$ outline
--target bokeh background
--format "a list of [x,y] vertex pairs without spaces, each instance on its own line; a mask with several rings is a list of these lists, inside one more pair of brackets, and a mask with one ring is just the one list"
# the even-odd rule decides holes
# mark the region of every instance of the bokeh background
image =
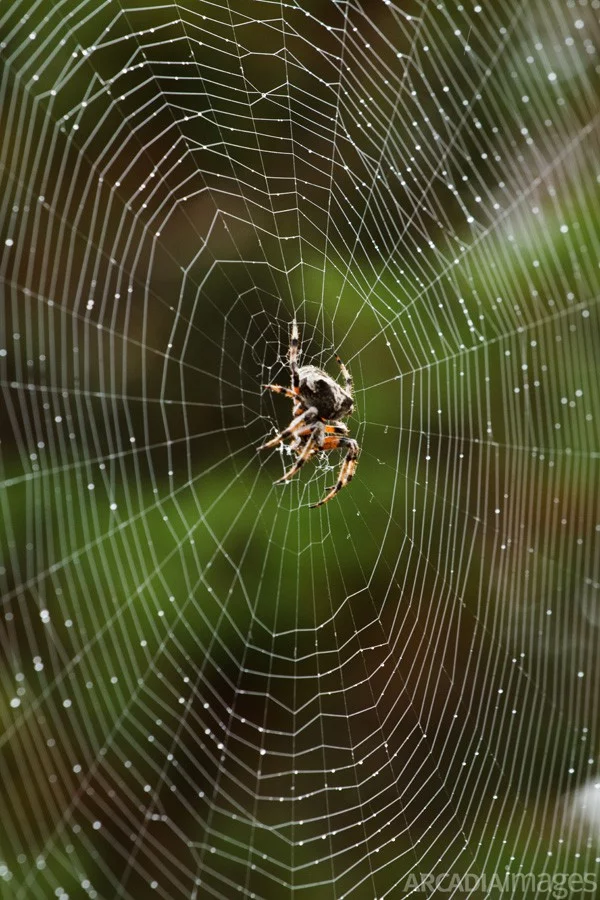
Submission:
[[[13,2],[0,9],[0,257],[2,320],[0,335],[2,804],[0,895],[4,898],[405,897],[408,875],[455,873],[599,876],[600,803],[598,755],[600,584],[599,76],[597,0],[464,3],[325,2]],[[309,509],[336,477],[338,454],[317,459],[284,489],[272,483],[293,460],[286,451],[257,454],[256,447],[291,419],[290,403],[261,390],[262,383],[287,383],[290,324],[298,318],[304,360],[335,371],[338,351],[354,374],[357,409],[347,424],[362,447],[357,477],[333,502]],[[543,896],[518,882],[505,895]]]

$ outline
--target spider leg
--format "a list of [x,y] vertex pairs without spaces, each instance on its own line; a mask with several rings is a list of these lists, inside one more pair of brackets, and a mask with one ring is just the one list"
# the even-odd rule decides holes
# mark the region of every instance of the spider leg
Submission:
[[259,450],[274,447],[291,436],[296,434],[299,429],[314,422],[318,417],[317,409],[314,407],[310,407],[293,419],[289,426],[270,440],[256,449]]
[[270,390],[276,393],[284,395],[290,399],[294,400],[293,412],[292,414],[294,418],[301,413],[305,407],[303,407],[298,398],[298,390],[287,388],[283,386],[275,384],[263,384],[261,387],[266,390]]
[[344,364],[339,356],[336,353],[336,359],[340,367],[342,375],[344,377],[346,390],[353,398],[353,379],[349,371]]
[[349,430],[345,423],[341,422],[337,422],[334,424],[325,426],[325,431],[327,435],[347,435]]
[[325,427],[322,422],[317,422],[310,430],[306,429],[309,435],[307,441],[302,449],[296,448],[299,455],[293,466],[279,479],[273,483],[278,484],[285,482],[296,474],[308,459],[321,449],[323,444],[323,438]]
[[309,437],[303,449],[299,452],[299,456],[293,466],[279,479],[274,482],[274,484],[280,484],[284,483],[294,476],[301,468],[304,464],[318,449],[312,437]]
[[[340,445],[340,437],[348,435],[349,431],[348,427],[342,422],[338,422],[335,424],[325,426],[325,435],[322,448],[323,450],[328,451],[338,449]],[[332,489],[335,485],[328,485],[325,490],[328,491]]]
[[291,379],[292,389],[297,393],[300,384],[298,371],[299,341],[299,333],[295,317],[292,326],[292,331],[289,352],[289,360],[291,375]]
[[[331,437],[326,439],[324,449],[335,449],[336,446],[344,446],[348,448],[347,454],[341,466],[337,482],[331,489],[328,494],[315,504],[311,504],[312,509],[318,507],[326,503],[331,499],[345,486],[351,481],[357,466],[357,462],[359,451],[358,443],[354,440],[349,438],[343,437],[337,438]],[[327,443],[334,446],[327,447]]]
[[292,389],[280,385],[274,384],[264,384],[260,386],[265,390],[269,390],[275,393],[283,394],[287,397],[296,401],[297,397],[297,392]]

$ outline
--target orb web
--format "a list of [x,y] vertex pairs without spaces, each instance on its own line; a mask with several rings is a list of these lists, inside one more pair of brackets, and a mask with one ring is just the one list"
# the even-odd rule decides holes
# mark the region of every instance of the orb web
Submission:
[[[409,3],[369,2],[19,2],[0,12],[1,228],[2,328],[0,333],[2,533],[0,545],[4,805],[0,873],[6,897],[374,898],[445,894],[539,896],[552,890],[593,891],[599,874],[598,676],[600,607],[599,427],[598,2]],[[292,419],[292,403],[260,386],[289,383],[288,347],[294,318],[300,328],[300,361],[336,373],[338,352],[354,377],[356,409],[346,423],[361,449],[356,476],[329,504],[309,509],[336,479],[343,454],[317,453],[287,485],[273,484],[296,459],[290,446],[255,452]]]

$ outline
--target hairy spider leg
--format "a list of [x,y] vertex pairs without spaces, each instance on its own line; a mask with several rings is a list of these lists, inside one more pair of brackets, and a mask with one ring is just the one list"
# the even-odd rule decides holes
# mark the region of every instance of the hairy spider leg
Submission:
[[353,398],[353,379],[349,371],[339,356],[340,355],[335,354],[336,359],[340,367],[342,375],[344,377],[346,390]]
[[269,390],[275,393],[282,394],[291,399],[296,401],[298,391],[280,385],[274,384],[264,384],[260,386],[264,389]]
[[269,441],[257,448],[259,450],[274,447],[296,433],[301,427],[309,424],[317,420],[318,416],[316,407],[310,407],[293,419],[289,426]]
[[289,360],[291,375],[291,381],[292,389],[297,392],[300,384],[298,368],[299,342],[299,333],[296,321],[294,317],[292,329],[289,352]]
[[337,482],[327,495],[315,504],[311,504],[311,508],[316,508],[326,503],[331,499],[345,486],[351,481],[356,470],[359,451],[358,443],[352,439],[344,437],[332,437],[325,438],[323,449],[335,449],[338,447],[347,447],[348,451],[340,470]]
[[[302,439],[309,435],[316,434],[317,450],[323,450],[336,449],[338,445],[338,440],[333,438],[334,435],[346,435],[348,430],[344,423],[339,423],[335,425],[327,425],[320,421],[317,425],[311,424],[296,430],[293,441],[288,445],[297,452],[301,452],[304,442]],[[331,440],[326,436],[330,436],[336,442],[330,446]]]
[[281,478],[274,482],[274,484],[280,484],[284,483],[295,475],[299,471],[306,461],[312,457],[318,450],[311,436],[304,445],[295,463]]
[[285,482],[296,474],[304,464],[310,458],[323,447],[323,444],[325,427],[322,422],[318,422],[314,426],[307,440],[302,449],[298,448],[298,458],[292,467],[279,479],[273,483],[278,484]]
[[292,439],[288,445],[291,449],[298,453],[301,452],[307,439],[311,437],[314,427],[313,423],[296,431]]
[[343,422],[339,422],[334,425],[326,425],[325,430],[326,434],[331,435],[347,435],[349,430],[347,426]]
[[[342,422],[337,425],[329,425],[325,426],[325,433],[322,441],[318,449],[327,452],[338,449],[346,443],[342,444],[343,435],[347,435],[348,430]],[[334,486],[330,486],[325,489],[328,491]]]
[[297,416],[305,408],[300,401],[298,395],[300,389],[292,389],[284,387],[280,385],[272,384],[261,385],[263,389],[267,389],[279,394],[282,394],[294,401],[293,412],[293,417]]

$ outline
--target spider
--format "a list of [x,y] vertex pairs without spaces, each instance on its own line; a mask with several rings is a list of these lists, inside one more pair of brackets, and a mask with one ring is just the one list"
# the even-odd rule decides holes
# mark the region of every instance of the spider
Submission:
[[347,452],[340,469],[337,482],[321,500],[310,506],[315,508],[329,501],[345,486],[351,481],[355,472],[360,448],[357,442],[348,436],[349,430],[341,420],[353,412],[354,406],[351,375],[337,354],[336,358],[345,381],[344,389],[326,372],[312,365],[298,367],[299,347],[299,333],[296,321],[293,320],[289,356],[291,375],[291,389],[275,384],[262,385],[263,388],[284,395],[294,401],[292,422],[272,439],[260,446],[258,450],[275,447],[287,439],[292,439],[289,445],[298,455],[296,462],[275,484],[286,482],[298,472],[307,460],[319,452],[345,448]]

